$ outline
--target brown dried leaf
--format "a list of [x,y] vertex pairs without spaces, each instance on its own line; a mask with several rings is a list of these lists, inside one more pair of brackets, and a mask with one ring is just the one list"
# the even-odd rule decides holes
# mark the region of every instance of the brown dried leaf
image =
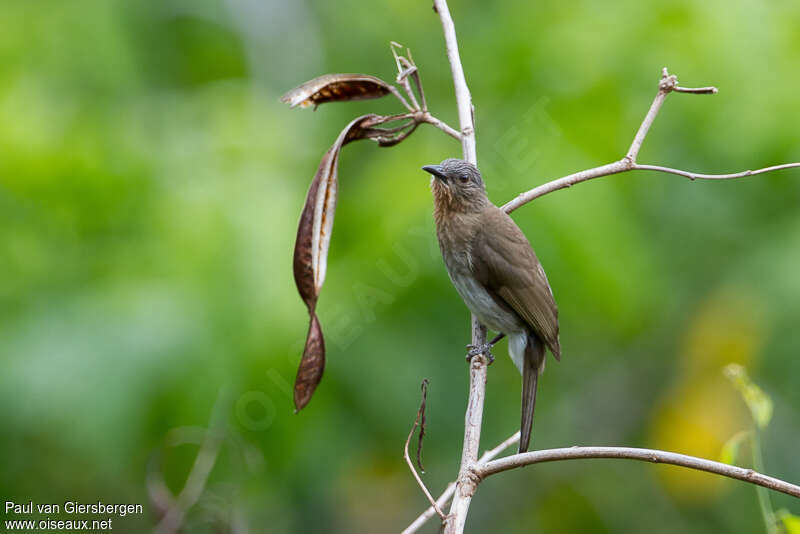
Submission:
[[311,312],[314,308],[325,277],[328,250],[330,245],[338,187],[337,171],[338,155],[342,146],[348,142],[363,138],[365,130],[360,125],[376,117],[372,115],[366,115],[356,119],[346,126],[330,149],[323,156],[308,191],[304,207],[299,220],[294,252],[293,263],[294,277],[299,294]]
[[342,146],[350,141],[365,138],[365,124],[371,124],[378,115],[364,115],[353,120],[344,128],[334,143],[322,158],[308,191],[304,207],[299,220],[293,260],[293,271],[298,292],[308,308],[311,320],[304,353],[299,367],[295,385],[295,404],[298,411],[308,403],[321,378],[324,365],[324,343],[322,331],[315,313],[316,303],[325,278],[327,258],[331,240],[338,188],[338,157]]
[[330,172],[331,150],[324,155],[308,191],[305,204],[300,216],[297,233],[293,261],[294,276],[298,292],[310,311],[314,310],[318,294],[315,287],[312,255],[313,245],[314,209],[318,192],[323,176]]
[[318,297],[325,279],[328,253],[330,247],[338,190],[338,158],[342,147],[349,142],[361,139],[374,139],[382,146],[390,146],[399,142],[412,133],[418,124],[414,120],[395,128],[382,129],[375,126],[398,120],[398,116],[384,116],[369,114],[358,117],[350,122],[341,132],[334,143],[322,158],[308,191],[298,225],[293,261],[293,271],[298,292],[308,308],[311,321],[304,351],[295,383],[295,404],[298,411],[309,402],[321,378],[325,360],[323,335],[315,311]]
[[322,377],[325,364],[325,346],[321,327],[316,314],[312,311],[310,315],[310,323],[303,355],[297,374],[294,389],[294,401],[297,413],[307,405]]
[[280,100],[293,108],[297,106],[306,107],[313,105],[317,106],[323,103],[330,102],[370,99],[382,97],[389,93],[395,93],[396,89],[377,77],[363,74],[327,74],[311,80],[289,91]]

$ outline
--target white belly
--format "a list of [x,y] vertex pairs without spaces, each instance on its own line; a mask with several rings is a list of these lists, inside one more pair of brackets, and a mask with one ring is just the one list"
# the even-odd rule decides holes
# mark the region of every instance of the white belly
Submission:
[[497,304],[490,294],[473,277],[459,273],[453,273],[450,278],[453,284],[469,309],[486,326],[493,331],[505,333],[509,335],[527,330],[516,314],[505,309]]

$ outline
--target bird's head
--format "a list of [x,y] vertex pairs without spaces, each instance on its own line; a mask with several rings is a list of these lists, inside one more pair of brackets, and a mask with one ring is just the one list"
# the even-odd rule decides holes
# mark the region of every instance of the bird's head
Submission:
[[431,186],[437,206],[450,211],[467,212],[480,210],[489,202],[481,175],[477,167],[470,163],[459,159],[451,158],[444,160],[441,164],[425,166],[421,168],[432,175]]

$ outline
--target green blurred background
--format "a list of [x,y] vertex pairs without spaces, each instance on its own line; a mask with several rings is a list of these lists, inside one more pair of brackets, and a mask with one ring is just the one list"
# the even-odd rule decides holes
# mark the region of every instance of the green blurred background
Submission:
[[[318,308],[329,348],[326,374],[309,407],[294,416],[290,390],[307,328],[307,315],[292,282],[291,257],[298,213],[320,157],[350,117],[398,110],[391,99],[291,110],[277,101],[285,90],[325,72],[363,72],[393,79],[390,39],[411,47],[434,114],[458,124],[441,29],[429,1],[172,0],[140,3],[129,0],[4,0],[0,5],[0,240],[0,489],[4,500],[50,502],[70,500],[143,503],[146,514],[115,520],[116,532],[149,532],[158,517],[147,496],[147,477],[162,474],[171,492],[179,492],[198,450],[192,443],[215,412],[226,435],[202,496],[186,517],[185,532],[397,532],[427,505],[400,456],[425,377],[430,380],[424,478],[437,495],[458,470],[467,385],[464,345],[469,341],[468,314],[448,280],[436,249],[428,178],[419,167],[461,153],[458,143],[425,125],[400,146],[383,150],[366,141],[347,146],[340,160],[340,196],[327,280]],[[640,172],[605,178],[544,197],[514,213],[548,272],[560,309],[563,361],[550,363],[539,391],[533,448],[579,444],[648,446],[716,458],[727,438],[750,425],[747,409],[720,369],[739,361],[775,402],[775,417],[763,436],[767,472],[794,481],[800,479],[800,328],[800,170],[735,181],[693,183],[676,176]],[[800,4],[792,1],[537,2],[452,1],[453,14],[476,110],[478,155],[491,198],[499,204],[543,181],[622,157],[650,103],[663,65],[688,86],[717,85],[718,96],[670,95],[640,154],[640,162],[711,172],[728,172],[799,160]],[[591,461],[541,465],[488,479],[476,494],[468,524],[470,532],[763,532],[755,491],[748,485],[673,468],[626,462]],[[483,442],[489,448],[518,426],[520,380],[502,341],[490,370]],[[800,508],[789,496],[771,495],[776,507]]]

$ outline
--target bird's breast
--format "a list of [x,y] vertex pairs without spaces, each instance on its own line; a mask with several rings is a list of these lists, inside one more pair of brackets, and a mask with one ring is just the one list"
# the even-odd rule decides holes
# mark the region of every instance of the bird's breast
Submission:
[[521,332],[525,330],[524,324],[515,312],[497,303],[492,296],[481,283],[477,281],[471,273],[458,269],[448,269],[449,275],[454,286],[470,311],[485,325],[492,330],[509,334],[516,332]]

